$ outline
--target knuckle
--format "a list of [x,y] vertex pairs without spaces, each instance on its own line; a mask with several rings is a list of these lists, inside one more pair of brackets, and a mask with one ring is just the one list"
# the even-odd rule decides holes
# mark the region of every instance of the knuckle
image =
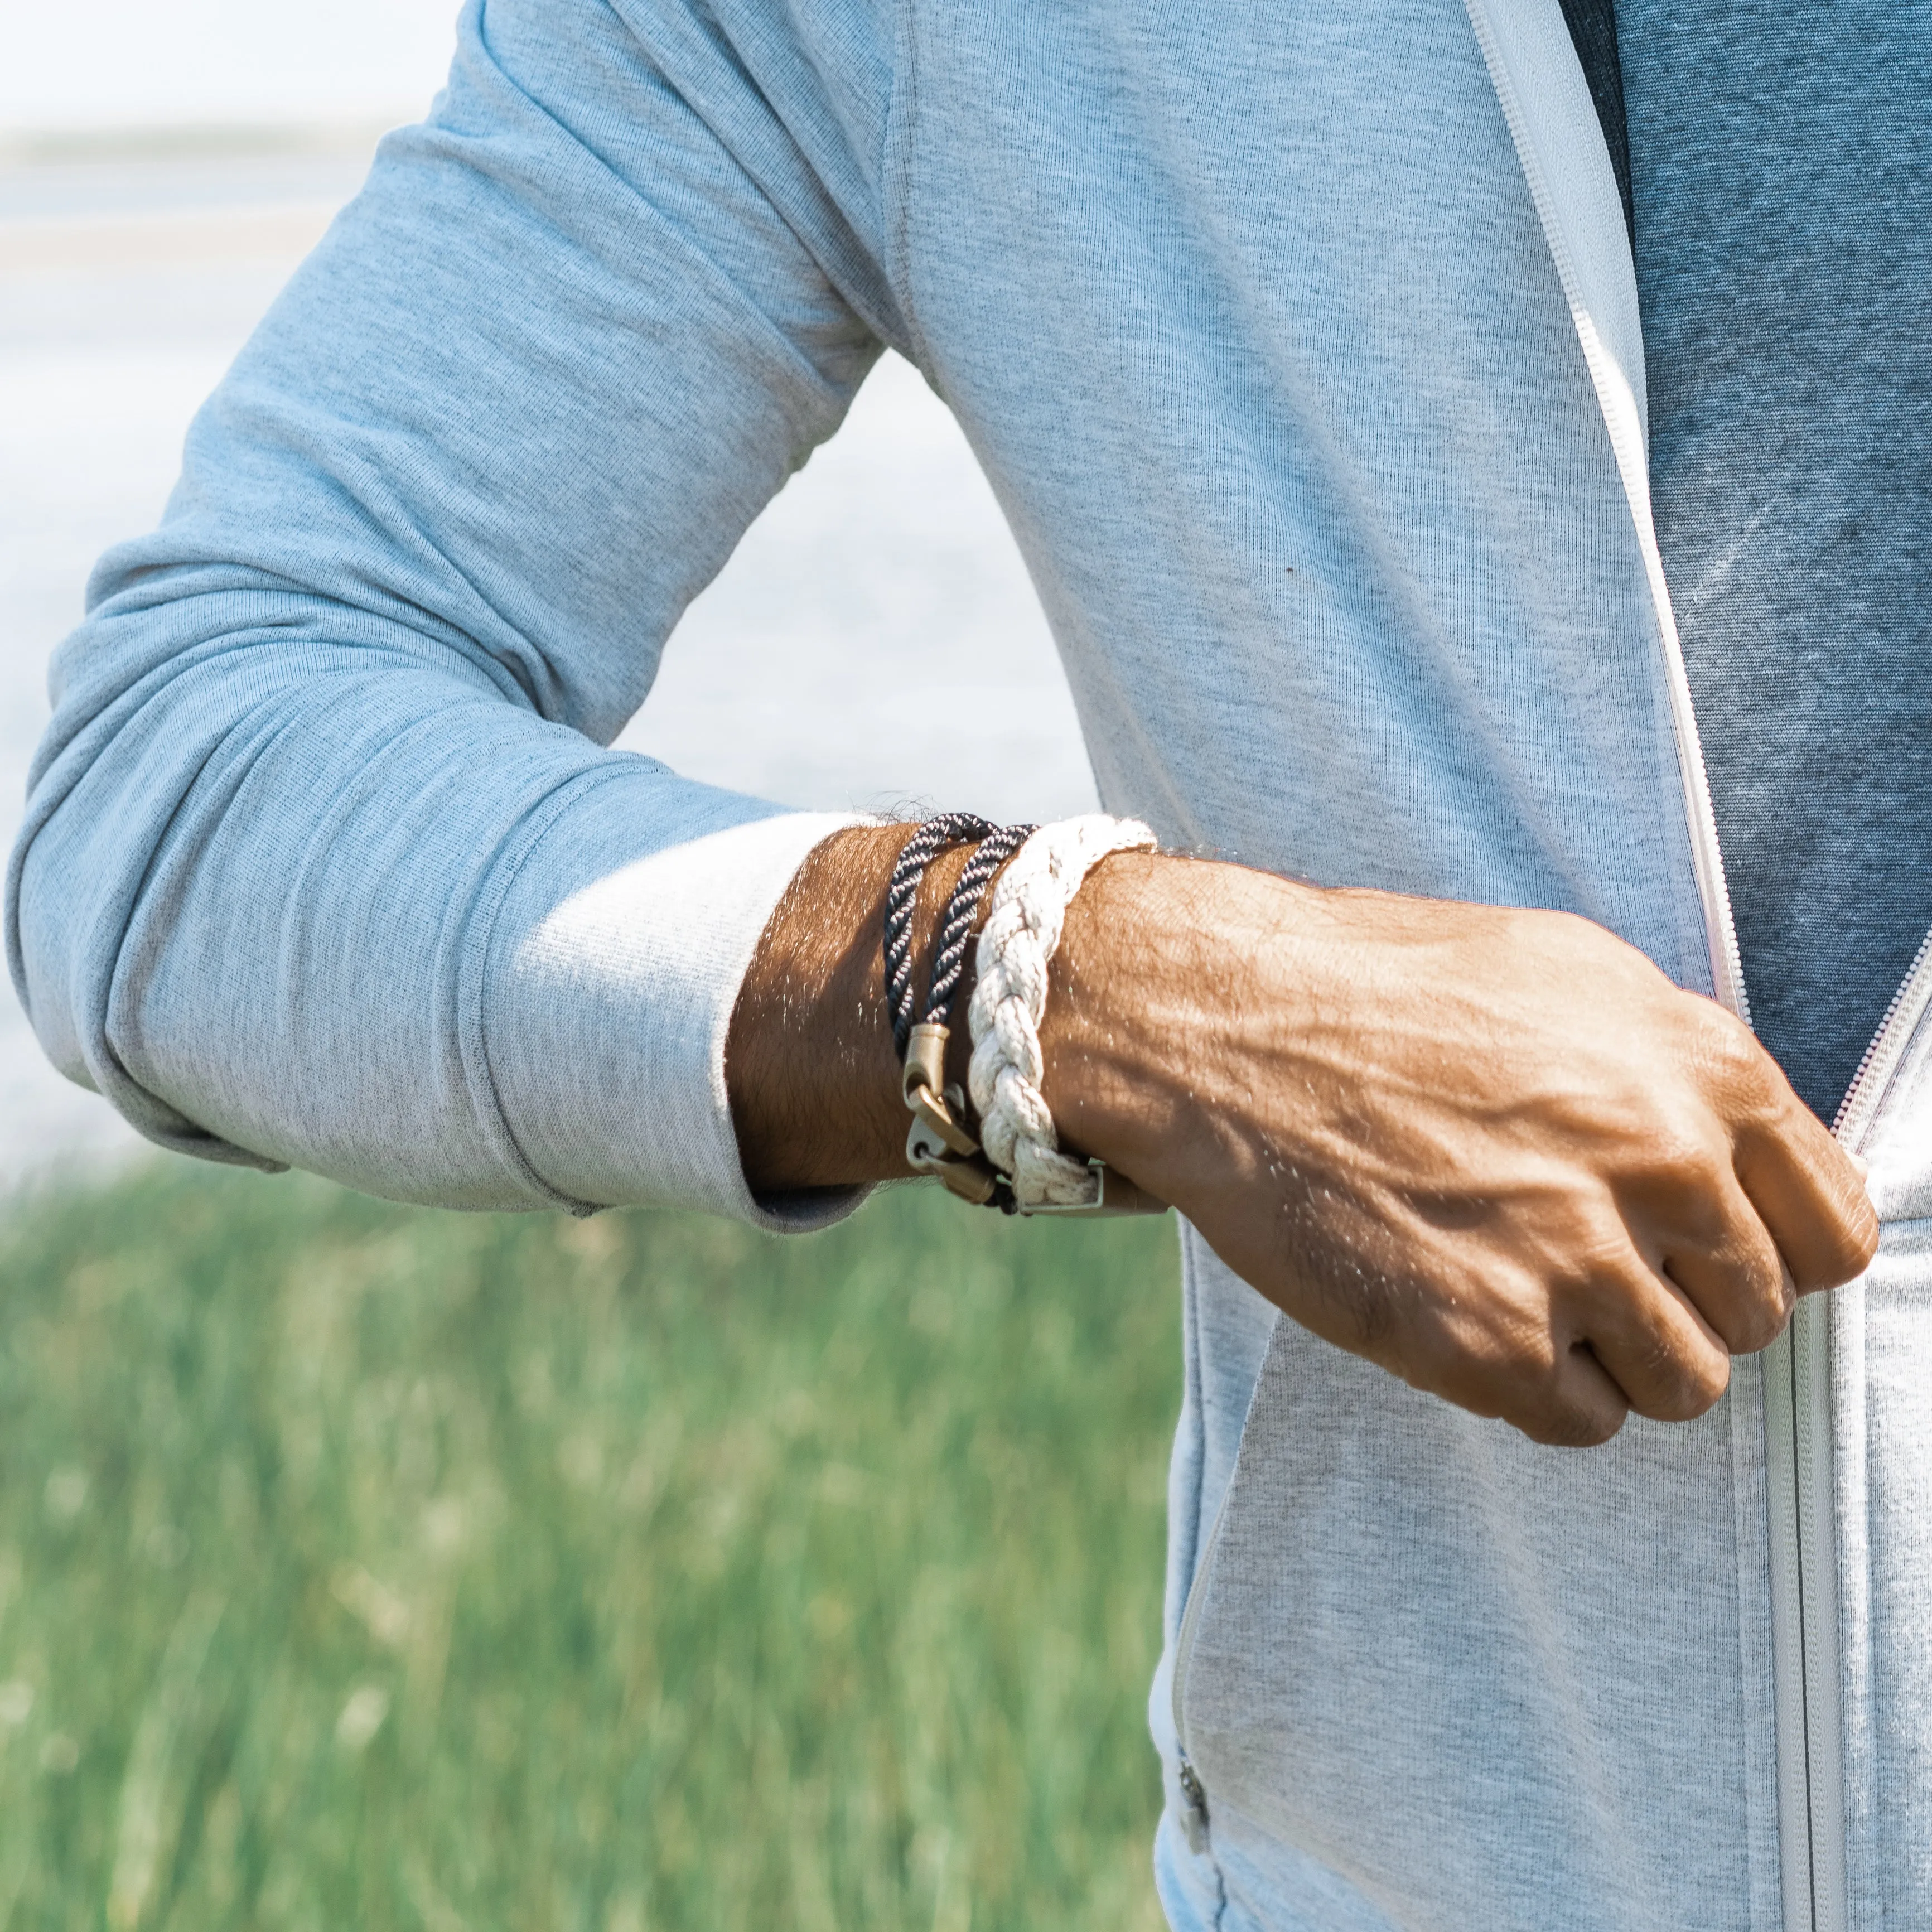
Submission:
[[1584,1365],[1574,1360],[1577,1352],[1588,1356],[1589,1350],[1577,1344],[1566,1350],[1551,1336],[1553,1346],[1542,1354],[1533,1369],[1526,1363],[1520,1384],[1525,1396],[1510,1419],[1526,1436],[1547,1447],[1584,1449],[1606,1443],[1619,1432],[1631,1408],[1624,1392],[1592,1360]]
[[1600,923],[1582,914],[1553,908],[1514,908],[1509,913],[1504,931],[1508,939],[1524,953],[1540,952],[1560,970],[1570,970],[1580,963],[1597,976],[1608,973],[1621,975],[1634,966],[1640,974],[1651,964],[1646,957]]
[[1724,1215],[1718,1187],[1729,1163],[1706,1123],[1672,1113],[1658,1120],[1636,1151],[1634,1162],[1637,1177],[1652,1192],[1670,1196],[1678,1203],[1674,1217],[1708,1240],[1721,1233]]
[[1520,1431],[1544,1446],[1562,1448],[1596,1448],[1611,1440],[1620,1430],[1628,1412],[1627,1408],[1606,1402],[1600,1406],[1589,1406],[1559,1399],[1544,1404],[1514,1421]]
[[1837,1224],[1815,1230],[1812,1244],[1792,1264],[1796,1292],[1802,1294],[1840,1286],[1864,1273],[1876,1258],[1882,1234],[1877,1220],[1868,1207],[1862,1214],[1846,1216]]
[[1795,1286],[1768,1244],[1744,1249],[1732,1244],[1720,1246],[1711,1257],[1720,1271],[1717,1286],[1700,1297],[1685,1293],[1696,1304],[1732,1354],[1754,1354],[1783,1333],[1796,1300]]
[[1678,1420],[1690,1420],[1705,1414],[1721,1400],[1728,1388],[1730,1379],[1730,1356],[1714,1350],[1682,1377],[1682,1405]]
[[1762,1046],[1745,1025],[1726,1010],[1694,995],[1694,1015],[1692,1022],[1692,1058],[1706,1083],[1733,1108],[1746,1107],[1754,1112],[1768,1106],[1774,1099],[1776,1089],[1766,1076],[1770,1063]]
[[1722,1240],[1727,1232],[1726,1197],[1732,1173],[1730,1142],[1707,1094],[1694,1083],[1666,1084],[1643,1091],[1631,1108],[1629,1124],[1618,1153],[1613,1186],[1621,1203],[1639,1203],[1666,1211],[1669,1225],[1704,1246]]
[[1837,1279],[1828,1286],[1849,1280],[1869,1268],[1877,1256],[1880,1240],[1880,1226],[1877,1214],[1862,1181],[1858,1182],[1856,1192],[1840,1211],[1834,1273]]
[[1647,1398],[1639,1406],[1640,1412],[1652,1419],[1668,1422],[1688,1421],[1707,1413],[1724,1395],[1730,1382],[1730,1358],[1715,1348],[1688,1354],[1660,1342],[1656,1346],[1646,1379]]
[[1724,1339],[1735,1354],[1755,1354],[1778,1339],[1788,1324],[1796,1297],[1781,1274],[1743,1300],[1725,1329]]
[[1784,1331],[1788,1321],[1788,1314],[1781,1310],[1774,1312],[1762,1310],[1747,1310],[1726,1325],[1724,1340],[1734,1356],[1755,1354],[1774,1342]]

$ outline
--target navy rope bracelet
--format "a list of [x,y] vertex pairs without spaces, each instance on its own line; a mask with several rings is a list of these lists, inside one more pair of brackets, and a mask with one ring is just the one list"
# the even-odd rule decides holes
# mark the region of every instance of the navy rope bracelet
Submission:
[[974,925],[994,874],[1037,827],[1028,824],[994,830],[984,838],[959,878],[946,910],[938,947],[934,958],[926,1019],[928,1024],[947,1024],[952,1000],[962,977]]
[[983,840],[1000,830],[992,822],[968,812],[943,814],[924,821],[900,850],[889,881],[884,910],[884,952],[887,1001],[898,1057],[904,1059],[914,1022],[914,1004],[910,952],[912,916],[920,885],[928,863],[946,846],[969,840]]

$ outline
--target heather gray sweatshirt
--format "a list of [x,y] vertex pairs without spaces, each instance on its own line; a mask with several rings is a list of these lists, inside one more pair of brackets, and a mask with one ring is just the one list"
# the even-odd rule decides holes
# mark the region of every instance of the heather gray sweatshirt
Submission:
[[[764,919],[827,820],[714,792],[604,746],[647,693],[664,636],[763,503],[838,420],[883,342],[914,358],[958,415],[1005,506],[1055,628],[1105,800],[1186,846],[1327,881],[1582,912],[1642,947],[1681,984],[1742,1004],[1730,910],[1648,501],[1638,302],[1617,184],[1557,0],[1129,1],[472,0],[451,85],[425,126],[400,134],[197,421],[164,524],[104,560],[86,626],[64,646],[8,898],[12,970],[48,1052],[158,1140],[218,1158],[298,1162],[398,1197],[484,1206],[680,1202],[797,1226],[841,1204],[752,1202],[735,1158],[721,1058],[731,1001]],[[1170,1796],[1156,1864],[1178,1928],[1786,1928],[1932,1922],[1932,1045],[1923,982],[1907,987],[1851,1098],[1845,1132],[1872,1157],[1886,1246],[1867,1282],[1804,1309],[1792,1341],[1738,1367],[1728,1399],[1694,1425],[1632,1424],[1605,1450],[1558,1454],[1427,1399],[1306,1336],[1187,1241],[1186,1397],[1173,1467],[1168,1648],[1152,1706]]]

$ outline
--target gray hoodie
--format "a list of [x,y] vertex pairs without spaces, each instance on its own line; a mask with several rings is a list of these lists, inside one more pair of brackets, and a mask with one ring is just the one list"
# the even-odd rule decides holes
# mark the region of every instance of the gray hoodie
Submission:
[[[802,1226],[847,1204],[749,1198],[724,1102],[722,1042],[743,967],[790,873],[832,822],[716,793],[604,747],[648,692],[664,636],[763,503],[836,424],[883,342],[913,358],[957,414],[1005,506],[1054,625],[1106,802],[1149,819],[1166,842],[1328,882],[1579,911],[1624,935],[1683,985],[1742,1006],[1724,879],[1646,492],[1642,340],[1618,189],[1558,0],[472,0],[450,85],[424,127],[401,133],[197,420],[164,524],[107,557],[55,672],[56,709],[9,883],[12,970],[47,1051],[158,1141],[220,1159],[298,1162],[399,1198],[499,1207],[672,1202]],[[1922,1611],[1932,1598],[1932,1192],[1924,979],[1914,977],[1854,1091],[1845,1132],[1872,1160],[1886,1246],[1866,1281],[1802,1310],[1791,1340],[1738,1367],[1726,1400],[1691,1426],[1630,1425],[1606,1449],[1556,1453],[1431,1400],[1306,1336],[1188,1241],[1186,1400],[1173,1466],[1168,1650],[1152,1704],[1169,1791],[1156,1864],[1178,1928],[1797,1928],[1932,1924],[1932,1652]]]

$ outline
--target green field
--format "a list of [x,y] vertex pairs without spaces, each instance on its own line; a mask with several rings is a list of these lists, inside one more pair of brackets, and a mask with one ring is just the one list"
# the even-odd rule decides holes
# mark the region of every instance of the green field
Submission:
[[690,1216],[469,1217],[399,1210],[313,1182],[167,1165],[108,1186],[21,1202],[0,1220],[0,1932],[158,1927],[596,1932],[1155,1928],[1148,1844],[1159,1797],[1142,1707],[1157,1647],[1165,1457],[1179,1379],[1172,1223],[1014,1224],[898,1189],[830,1234],[782,1243]]

